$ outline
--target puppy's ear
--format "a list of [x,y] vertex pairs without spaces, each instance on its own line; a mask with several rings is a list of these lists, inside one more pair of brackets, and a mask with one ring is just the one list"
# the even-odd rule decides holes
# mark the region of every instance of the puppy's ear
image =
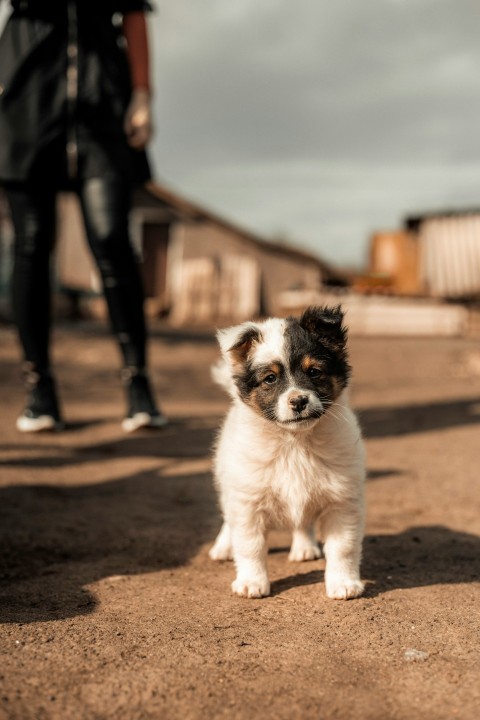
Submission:
[[253,323],[248,322],[237,326],[218,331],[217,338],[223,355],[227,361],[234,365],[243,364],[247,358],[254,344],[261,340],[262,336],[259,327]]
[[315,336],[321,341],[326,342],[334,350],[341,353],[345,350],[347,335],[347,331],[343,324],[344,314],[340,305],[332,307],[327,307],[311,306],[306,309],[299,321],[300,325],[310,334]]

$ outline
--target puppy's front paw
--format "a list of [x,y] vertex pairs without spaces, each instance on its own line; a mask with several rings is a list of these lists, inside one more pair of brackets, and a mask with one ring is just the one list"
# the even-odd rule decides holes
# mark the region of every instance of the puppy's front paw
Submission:
[[251,578],[251,579],[239,577],[232,584],[232,592],[242,597],[255,598],[259,598],[267,596],[270,594],[270,584],[267,578]]
[[359,597],[363,594],[365,587],[363,582],[358,579],[353,579],[346,577],[336,577],[335,579],[326,579],[326,596],[332,599],[345,600],[351,599]]
[[311,561],[322,557],[322,553],[320,548],[317,544],[311,543],[307,545],[293,544],[288,555],[288,560],[292,562],[296,562]]

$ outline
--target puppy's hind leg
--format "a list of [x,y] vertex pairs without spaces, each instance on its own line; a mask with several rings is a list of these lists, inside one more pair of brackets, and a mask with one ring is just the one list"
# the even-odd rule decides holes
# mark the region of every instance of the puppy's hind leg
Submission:
[[293,530],[292,543],[288,558],[292,562],[298,562],[314,560],[322,557],[322,554],[320,548],[316,540],[315,533],[315,528],[313,524],[302,528]]
[[233,560],[232,545],[232,536],[230,527],[225,521],[214,543],[209,552],[209,555],[212,560],[219,561]]

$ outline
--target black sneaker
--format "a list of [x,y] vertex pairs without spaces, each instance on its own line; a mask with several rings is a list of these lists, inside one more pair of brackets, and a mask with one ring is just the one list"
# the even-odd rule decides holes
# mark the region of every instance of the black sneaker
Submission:
[[49,430],[58,431],[64,429],[64,423],[61,419],[55,385],[53,379],[50,374],[44,373],[40,374],[33,371],[29,371],[24,374],[28,390],[28,394],[26,407],[21,416],[17,418],[16,426],[19,431],[24,433],[33,432],[31,433]]
[[126,368],[123,373],[123,378],[127,389],[128,412],[127,416],[122,423],[122,428],[125,432],[130,433],[142,428],[160,428],[165,427],[168,423],[167,418],[161,414],[156,405],[148,378],[144,371],[133,368]]

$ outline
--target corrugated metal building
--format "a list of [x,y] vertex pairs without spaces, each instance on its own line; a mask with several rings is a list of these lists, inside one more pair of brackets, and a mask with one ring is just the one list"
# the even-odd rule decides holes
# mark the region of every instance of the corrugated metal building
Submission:
[[409,217],[405,223],[407,230],[416,237],[418,244],[419,277],[423,291],[427,296],[449,299],[467,300],[480,297],[480,210],[432,213]]

